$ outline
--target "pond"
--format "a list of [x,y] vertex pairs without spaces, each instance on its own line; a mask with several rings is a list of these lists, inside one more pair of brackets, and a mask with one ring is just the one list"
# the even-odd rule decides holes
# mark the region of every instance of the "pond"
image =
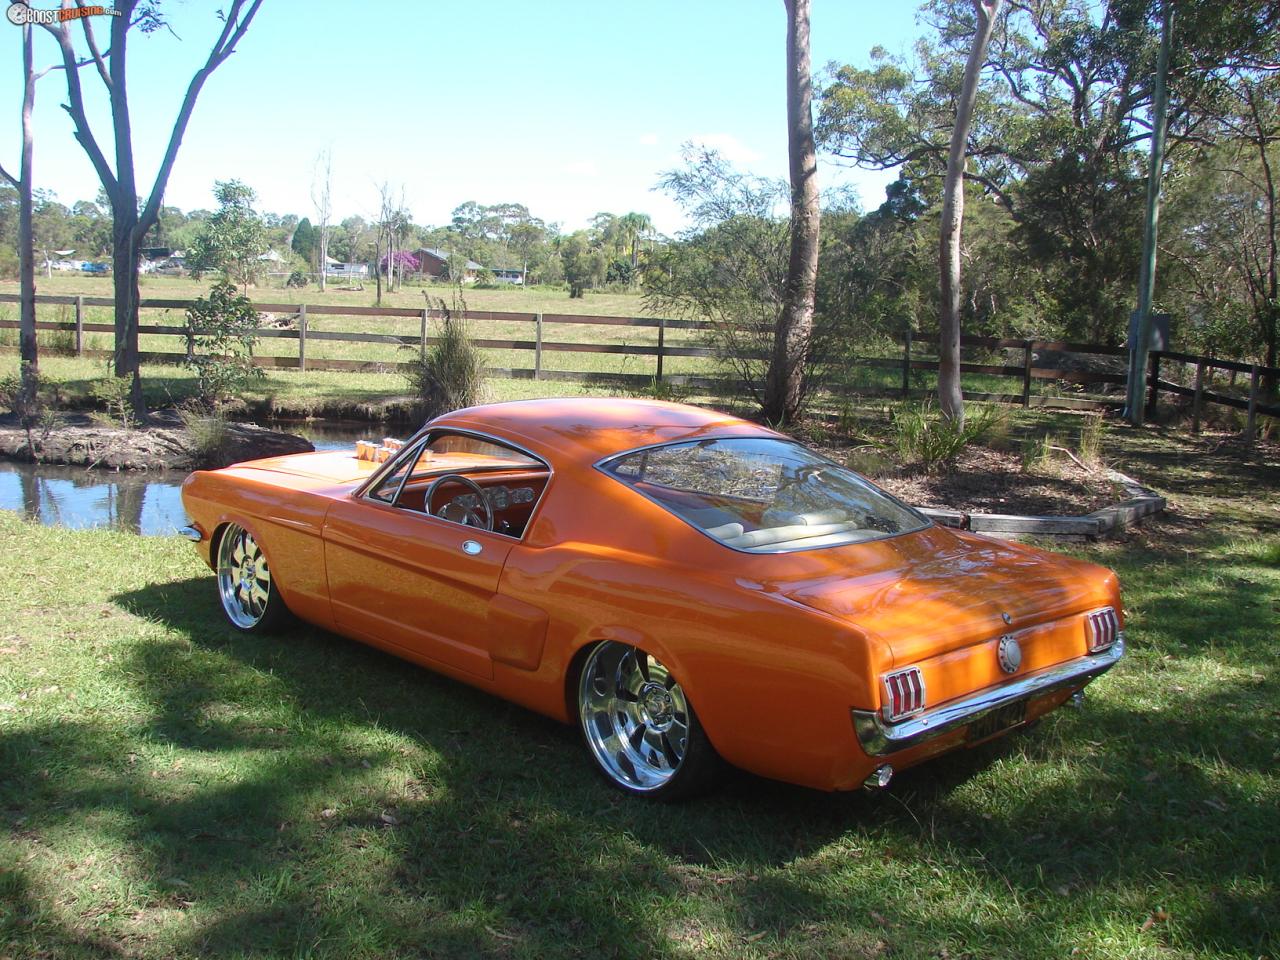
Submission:
[[[148,535],[170,535],[187,522],[179,491],[186,474],[174,472],[111,472],[74,467],[0,461],[0,509],[16,511],[47,525],[75,528],[106,528]],[[304,436],[319,450],[333,450],[351,447],[357,439],[381,438],[388,429],[375,423],[314,423],[266,424],[274,428]]]

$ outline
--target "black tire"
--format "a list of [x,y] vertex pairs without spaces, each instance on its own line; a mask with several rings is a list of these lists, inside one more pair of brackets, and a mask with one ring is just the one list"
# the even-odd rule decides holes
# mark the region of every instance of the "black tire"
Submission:
[[289,613],[271,574],[267,559],[254,537],[237,524],[228,524],[223,530],[218,542],[216,560],[216,580],[221,607],[230,625],[240,632],[254,634],[276,630],[289,619]]

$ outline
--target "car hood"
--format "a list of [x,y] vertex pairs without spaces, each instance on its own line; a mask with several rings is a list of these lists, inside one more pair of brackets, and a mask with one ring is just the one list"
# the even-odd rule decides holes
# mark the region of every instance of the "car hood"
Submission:
[[364,480],[374,472],[380,464],[357,459],[353,453],[338,451],[317,452],[296,454],[250,461],[234,465],[233,469],[264,471],[335,483],[351,483]]
[[892,651],[895,666],[902,666],[1009,633],[1116,602],[1115,575],[1101,567],[1016,544],[931,527],[921,531],[874,542],[810,552],[803,574],[769,579],[764,587],[793,601],[844,620],[879,639]]

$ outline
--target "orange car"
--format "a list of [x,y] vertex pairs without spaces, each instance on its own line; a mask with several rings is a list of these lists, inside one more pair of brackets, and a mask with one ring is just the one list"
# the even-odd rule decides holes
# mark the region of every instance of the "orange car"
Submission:
[[289,613],[580,727],[592,760],[609,782],[629,793],[672,799],[707,787],[724,761],[763,776],[827,790],[886,785],[895,770],[1001,734],[1056,708],[1120,659],[1124,648],[1117,577],[1106,569],[1031,548],[944,529],[841,466],[755,423],[695,407],[637,400],[526,400],[471,408],[439,417],[379,463],[347,452],[320,452],[256,461],[191,475],[182,489],[192,538],[214,571],[224,614],[240,631],[268,630]]

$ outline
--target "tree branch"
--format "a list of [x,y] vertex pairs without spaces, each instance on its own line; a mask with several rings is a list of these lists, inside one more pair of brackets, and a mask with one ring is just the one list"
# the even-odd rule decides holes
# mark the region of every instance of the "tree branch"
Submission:
[[16,189],[20,189],[20,181],[14,177],[0,164],[0,175],[12,185]]
[[[100,77],[108,90],[113,89],[113,84],[102,53],[99,51],[91,24],[91,16],[81,16],[80,18],[86,40],[92,59],[96,66]],[[76,0],[76,8],[83,9],[85,5],[82,0]]]
[[262,0],[253,0],[241,17],[244,0],[234,0],[225,18],[224,28],[211,50],[205,65],[193,77],[180,109],[166,150],[146,205],[139,219],[139,228],[145,231],[157,221],[161,202],[165,188],[197,99],[204,84],[213,71],[232,54],[259,10]]
[[63,67],[67,76],[68,96],[71,103],[63,105],[71,117],[75,128],[75,138],[81,143],[109,195],[118,188],[117,181],[91,129],[85,112],[83,95],[79,75],[79,65],[69,35],[67,24],[64,22],[57,27],[46,24],[40,25],[56,39],[63,57]]

